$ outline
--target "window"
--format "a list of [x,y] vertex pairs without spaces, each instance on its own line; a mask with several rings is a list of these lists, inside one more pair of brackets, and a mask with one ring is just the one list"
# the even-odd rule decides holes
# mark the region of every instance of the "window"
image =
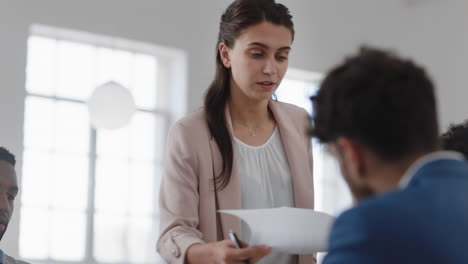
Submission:
[[[28,44],[27,79],[26,84],[22,195],[20,207],[21,219],[20,224],[19,253],[21,257],[35,263],[154,263],[160,261],[155,251],[155,245],[158,234],[158,194],[167,127],[174,117],[170,103],[171,94],[180,91],[178,99],[183,103],[184,92],[173,87],[168,72],[184,68],[184,55],[180,51],[160,48],[141,43],[36,25],[32,29]],[[109,81],[118,82],[132,92],[138,109],[128,126],[117,130],[95,130],[90,126],[86,103],[94,88]],[[186,76],[182,69],[178,76]],[[180,88],[180,79],[176,84]]]
[[[312,141],[314,168],[315,209],[319,211],[326,212],[335,216],[352,204],[351,195],[340,173],[339,168],[336,162],[324,148],[324,146],[320,144],[314,139]],[[278,100],[296,105],[305,109],[310,114],[312,114],[312,106],[309,97],[313,95],[317,92],[322,76],[320,74],[303,71],[295,69],[289,69],[286,75],[276,93]]]
[[[313,169],[315,201],[315,210],[324,212],[336,216],[351,205],[352,200],[350,192],[341,176],[339,168],[337,163],[331,155],[326,151],[325,147],[314,139],[312,140],[313,162]],[[312,105],[309,97],[313,95],[317,92],[322,76],[321,74],[294,69],[289,69],[279,88],[277,89],[276,94],[278,100],[296,105],[305,109],[311,116],[312,112]],[[325,253],[319,253],[317,257],[318,263],[322,263]]]

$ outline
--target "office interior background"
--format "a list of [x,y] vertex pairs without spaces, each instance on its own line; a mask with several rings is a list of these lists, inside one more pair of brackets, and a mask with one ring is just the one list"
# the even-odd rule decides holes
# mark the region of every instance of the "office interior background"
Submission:
[[[158,231],[158,190],[168,127],[176,120],[201,106],[204,92],[214,75],[215,46],[220,15],[231,0],[159,0],[119,1],[0,0],[0,143],[16,155],[18,162],[16,167],[21,188],[14,214],[0,246],[5,252],[33,263],[160,263],[155,248]],[[468,107],[465,101],[468,96],[468,15],[468,0],[358,0],[348,1],[326,0],[277,0],[291,9],[294,19],[296,34],[289,62],[290,69],[277,93],[279,100],[296,104],[311,112],[307,97],[315,92],[321,79],[328,69],[363,44],[392,49],[424,65],[437,86],[440,126],[442,132],[451,124],[468,119]],[[137,109],[128,125],[118,130],[91,129],[85,101],[97,86],[108,81],[117,81],[132,92]],[[335,164],[321,146],[314,143],[316,209],[335,215],[351,205],[352,200]]]

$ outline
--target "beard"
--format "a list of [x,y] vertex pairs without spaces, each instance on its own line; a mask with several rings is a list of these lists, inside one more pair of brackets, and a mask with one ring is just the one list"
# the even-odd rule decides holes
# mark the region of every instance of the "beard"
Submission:
[[363,185],[356,184],[352,182],[352,180],[345,178],[349,188],[350,188],[351,192],[353,195],[354,199],[358,202],[376,195],[375,191],[373,191],[370,187]]
[[4,230],[0,232],[0,241],[2,239],[7,229],[8,225],[9,224],[5,224],[5,226]]
[[344,158],[343,150],[336,144],[331,144],[329,149],[330,153],[335,157],[339,165],[342,176],[350,190],[352,194],[354,202],[358,202],[373,196],[377,194],[371,187],[368,183],[362,181],[358,181],[359,177],[357,169],[351,169],[357,167],[347,162],[352,162]]
[[353,180],[353,178],[357,178],[351,176],[353,172],[349,169],[348,165],[342,160],[338,163],[340,163],[340,168],[342,175],[348,186],[352,194],[355,201],[358,202],[376,195],[376,192],[372,190],[372,188],[364,183],[358,183]]
[[0,224],[4,226],[3,230],[0,231],[0,240],[2,239],[7,229],[9,222],[10,218],[7,213],[2,210],[1,212],[0,210]]

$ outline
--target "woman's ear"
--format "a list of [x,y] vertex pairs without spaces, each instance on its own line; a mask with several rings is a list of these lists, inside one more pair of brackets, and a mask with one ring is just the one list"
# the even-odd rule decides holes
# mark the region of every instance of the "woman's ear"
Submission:
[[223,43],[224,42],[220,43],[218,48],[221,60],[224,66],[229,69],[231,67],[230,54],[230,49],[225,45],[227,44]]

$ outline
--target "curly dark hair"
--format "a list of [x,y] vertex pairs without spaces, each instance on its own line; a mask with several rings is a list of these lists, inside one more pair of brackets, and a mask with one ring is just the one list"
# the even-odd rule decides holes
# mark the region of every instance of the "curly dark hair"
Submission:
[[468,119],[464,122],[459,124],[451,124],[447,132],[445,132],[441,137],[442,143],[444,149],[449,150],[457,151],[463,154],[468,159]]
[[0,160],[1,160],[5,161],[9,163],[13,166],[15,166],[16,162],[15,156],[8,150],[6,148],[2,147],[0,147]]
[[312,136],[317,138],[321,143],[328,143],[333,142],[340,137],[347,137],[363,144],[376,154],[380,159],[388,161],[395,161],[417,152],[426,152],[434,150],[439,146],[438,135],[438,125],[434,87],[425,70],[408,59],[404,59],[391,52],[368,47],[361,47],[357,54],[348,58],[340,65],[331,70],[322,83],[317,95],[311,98],[313,105],[313,126],[311,130]]

